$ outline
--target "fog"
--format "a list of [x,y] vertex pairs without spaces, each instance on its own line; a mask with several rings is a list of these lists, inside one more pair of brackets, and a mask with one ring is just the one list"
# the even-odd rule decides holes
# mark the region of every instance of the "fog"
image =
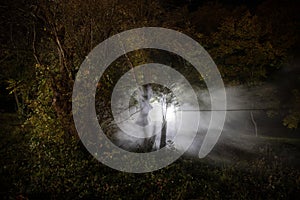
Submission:
[[[254,149],[256,145],[262,142],[259,138],[267,136],[276,137],[299,137],[299,129],[293,130],[285,128],[282,123],[282,119],[287,110],[283,110],[279,103],[283,101],[290,96],[282,96],[282,93],[286,93],[286,90],[290,90],[295,86],[292,81],[287,84],[283,79],[281,75],[294,74],[295,76],[295,71],[284,69],[280,72],[281,76],[275,76],[273,80],[255,87],[241,86],[225,87],[227,100],[226,119],[220,137],[217,141],[214,149],[207,157],[216,160],[231,159],[227,149],[233,149],[245,152],[251,153]],[[195,106],[189,104],[175,105],[171,104],[168,108],[166,117],[167,121],[167,134],[168,148],[172,148],[178,151],[183,151],[187,148],[186,155],[194,157],[198,157],[199,151],[203,144],[204,137],[207,136],[208,142],[214,143],[215,138],[207,135],[207,131],[209,126],[212,114],[210,97],[208,90],[194,87],[198,98],[199,106],[199,110]],[[162,124],[162,107],[160,101],[151,99],[150,103],[152,107],[147,117],[149,121],[149,125],[146,132],[140,133],[140,137],[150,137],[154,132],[156,136],[153,146],[153,150],[157,150],[159,147]],[[115,133],[115,143],[122,148],[129,150],[143,145],[143,139],[132,137],[120,130]],[[183,125],[179,122],[183,118],[189,121],[193,121],[192,116],[190,119],[183,117],[187,112],[200,114],[199,123],[199,128],[191,146],[187,147],[189,139],[191,139],[195,133],[187,123],[181,129],[180,133],[176,131]],[[138,107],[132,107],[130,110],[132,122],[138,120],[139,116]],[[216,125],[209,128],[217,131],[222,123],[222,117],[217,116],[213,119]],[[177,139],[174,143],[174,138],[177,133]],[[223,112],[223,110],[215,110],[215,112]],[[190,95],[185,93],[186,99]]]

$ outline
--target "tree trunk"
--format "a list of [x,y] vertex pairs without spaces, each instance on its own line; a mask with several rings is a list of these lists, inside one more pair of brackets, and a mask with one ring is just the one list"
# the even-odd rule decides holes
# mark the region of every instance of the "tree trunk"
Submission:
[[167,125],[167,120],[164,118],[163,120],[161,134],[160,145],[160,149],[161,149],[166,146],[166,139]]
[[[152,95],[152,91],[151,86],[147,85],[149,86],[142,86],[140,90],[139,98],[139,102],[140,108],[141,110],[138,118],[136,122],[139,125],[143,127],[147,126],[149,123],[148,117],[149,113],[152,108],[150,101]],[[155,141],[155,136],[153,136],[149,138],[149,132],[148,134],[145,128],[144,131],[145,137],[144,139],[142,148],[144,152],[148,152],[153,150],[153,145]]]
[[258,130],[257,125],[254,118],[253,113],[251,110],[250,114],[252,123],[253,123],[255,131],[255,135],[257,138],[258,134]]
[[161,134],[160,145],[160,149],[166,146],[166,142],[167,128],[167,118],[166,120],[167,110],[168,106],[166,101],[166,97],[164,94],[161,101],[162,111],[162,118],[163,118]]

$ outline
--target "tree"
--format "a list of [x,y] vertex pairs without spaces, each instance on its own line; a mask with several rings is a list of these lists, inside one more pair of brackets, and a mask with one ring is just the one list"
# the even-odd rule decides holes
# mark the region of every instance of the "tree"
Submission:
[[268,73],[277,68],[282,64],[286,55],[286,48],[280,47],[275,48],[273,41],[269,39],[273,28],[264,24],[260,23],[259,18],[248,11],[240,18],[228,17],[222,24],[217,32],[213,33],[206,41],[208,45],[208,50],[217,64],[225,81],[229,82],[244,83],[254,83],[266,79]]

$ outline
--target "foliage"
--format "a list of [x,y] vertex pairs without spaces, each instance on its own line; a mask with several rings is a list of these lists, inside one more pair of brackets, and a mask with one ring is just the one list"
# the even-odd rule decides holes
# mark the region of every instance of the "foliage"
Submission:
[[299,123],[300,123],[300,94],[299,90],[295,89],[293,91],[294,99],[293,97],[292,107],[289,111],[289,113],[283,120],[283,124],[289,128],[293,128],[295,129],[297,128]]
[[217,2],[209,2],[198,8],[196,12],[191,13],[190,16],[192,23],[195,27],[196,32],[201,34],[208,35],[217,32],[218,28],[223,23],[225,18],[236,16],[242,11],[246,10],[245,9],[244,7],[239,7],[236,9],[231,9]]
[[[179,199],[194,198],[205,199],[236,198],[255,199],[296,198],[300,190],[300,171],[284,165],[284,161],[268,160],[264,157],[256,158],[246,167],[240,163],[232,166],[211,165],[209,160],[198,162],[182,159],[164,169],[149,174],[128,174],[115,171],[97,162],[84,148],[77,138],[73,122],[71,108],[71,97],[74,80],[81,63],[89,52],[100,42],[112,35],[128,29],[146,26],[161,26],[178,30],[190,35],[197,36],[209,51],[216,62],[226,82],[233,84],[248,83],[253,84],[266,79],[272,72],[280,67],[286,57],[288,50],[296,44],[297,36],[295,29],[297,23],[284,23],[284,17],[276,21],[282,10],[271,17],[265,17],[261,13],[256,15],[249,11],[232,13],[220,5],[202,7],[190,17],[186,7],[176,8],[175,12],[169,12],[162,7],[159,1],[137,0],[121,1],[115,0],[89,1],[83,0],[60,1],[54,0],[28,1],[15,0],[0,6],[2,23],[0,60],[1,68],[0,82],[8,81],[8,87],[19,106],[19,113],[23,121],[15,127],[8,123],[17,121],[15,116],[6,116],[1,119],[1,185],[1,195],[13,198],[94,198],[120,199],[128,196],[133,199]],[[103,125],[111,117],[107,109],[110,105],[110,97],[112,89],[119,77],[134,66],[148,62],[155,56],[145,51],[136,51],[127,54],[112,64],[98,84],[97,103],[97,113]],[[299,123],[299,90],[294,90],[293,108],[283,122],[287,127],[296,128]],[[193,80],[198,79],[187,62],[182,59],[176,58],[172,66]],[[202,28],[196,27],[206,21],[206,16],[213,22],[206,27]],[[216,7],[220,13],[214,18],[214,12],[200,13]],[[165,53],[161,53],[160,60],[167,64]],[[174,55],[167,57],[172,61]],[[199,21],[192,20],[200,16]],[[293,31],[286,32],[286,28]]]
[[266,24],[262,24],[257,16],[251,14],[248,11],[239,18],[235,17],[229,17],[223,22],[219,28],[219,31],[215,32],[212,36],[207,38],[208,49],[219,68],[225,80],[230,82],[241,83],[254,83],[261,80],[266,79],[269,72],[273,70],[273,68],[278,68],[282,63],[286,54],[286,48],[274,47],[273,40],[272,42],[269,38],[273,29]]
[[[5,127],[1,126],[1,130],[5,130],[10,132],[1,131],[1,146],[8,145],[5,151],[1,151],[1,156],[6,159],[1,159],[1,195],[10,198],[26,198],[77,199],[81,198],[122,199],[199,199],[283,199],[294,198],[299,195],[300,175],[299,169],[293,167],[295,163],[291,164],[286,157],[290,152],[299,150],[299,142],[277,141],[271,143],[267,150],[265,144],[255,146],[256,157],[241,158],[230,164],[208,159],[198,160],[187,158],[182,158],[166,168],[154,172],[143,174],[130,174],[116,171],[99,163],[87,152],[83,151],[82,147],[75,138],[63,140],[61,136],[63,132],[50,135],[39,135],[33,138],[24,128],[13,131],[14,127]],[[16,116],[0,115],[2,120],[16,121]],[[285,148],[286,154],[281,150]]]

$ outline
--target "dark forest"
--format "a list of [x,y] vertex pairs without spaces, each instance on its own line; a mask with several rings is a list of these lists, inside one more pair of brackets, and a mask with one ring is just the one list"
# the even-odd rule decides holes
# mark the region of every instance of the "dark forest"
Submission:
[[[288,0],[128,0],[3,0],[0,4],[0,158],[0,196],[4,199],[296,199],[300,194],[300,47],[300,5],[298,1]],[[193,62],[175,53],[190,48],[165,34],[153,34],[149,45],[163,38],[171,39],[168,46],[177,48],[172,52],[147,47],[127,52],[125,49],[147,35],[140,34],[122,42],[118,49],[100,46],[107,52],[104,57],[90,52],[96,52],[100,45],[123,32],[144,27],[160,27],[164,30],[171,30],[200,44],[207,53],[201,60],[196,52],[190,51],[185,54],[204,63],[207,55],[211,65],[205,65],[201,73],[194,67]],[[115,52],[123,54],[109,64],[100,78],[95,73],[98,64]],[[221,88],[211,89],[210,83],[218,83],[211,74],[213,70],[211,66],[216,66],[227,96],[223,102]],[[94,111],[86,113],[84,109],[90,102],[95,112],[97,125],[77,119],[89,119]],[[155,66],[143,68],[148,63],[159,63],[168,67],[177,73],[156,70]],[[77,85],[83,90],[95,90],[92,100],[75,92]],[[100,126],[104,133],[103,137],[89,136],[93,126]],[[119,127],[132,120],[139,131],[128,128],[128,133]],[[124,150],[132,155],[150,155],[144,160],[132,159],[123,155]],[[130,93],[117,93],[128,86],[121,81],[138,86]],[[190,85],[192,90],[187,89],[175,76],[178,72]],[[209,129],[221,133],[214,142],[208,134]],[[117,117],[123,111],[130,114],[126,123]],[[161,167],[156,167],[171,159],[172,155],[180,155],[175,161]],[[177,79],[168,88],[159,81],[167,81]],[[161,160],[151,160],[155,152],[161,155]],[[86,82],[87,77],[98,77],[96,81]],[[226,102],[226,107],[214,107],[214,101],[221,105]],[[118,163],[115,168],[104,163]],[[146,166],[145,170],[135,171],[140,166]],[[208,153],[201,157],[200,149]],[[110,144],[118,150],[109,150]],[[208,143],[216,143],[210,149]],[[184,119],[180,128],[179,119]],[[197,130],[191,130],[196,124]],[[192,135],[194,140],[189,144]],[[125,163],[123,159],[131,160]]]

